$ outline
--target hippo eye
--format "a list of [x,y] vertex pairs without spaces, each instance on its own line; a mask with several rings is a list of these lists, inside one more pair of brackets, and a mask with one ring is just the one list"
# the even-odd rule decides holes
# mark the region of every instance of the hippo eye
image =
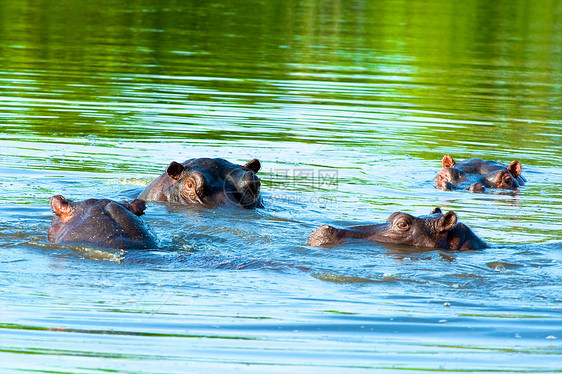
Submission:
[[396,222],[396,225],[398,229],[403,230],[407,229],[409,226],[408,222],[404,220],[400,220]]

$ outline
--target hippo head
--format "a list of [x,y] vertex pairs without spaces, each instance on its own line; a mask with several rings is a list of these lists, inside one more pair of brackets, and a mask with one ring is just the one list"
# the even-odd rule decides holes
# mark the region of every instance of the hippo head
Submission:
[[519,188],[519,184],[516,177],[513,176],[509,171],[505,170],[501,170],[493,172],[483,176],[486,186],[491,188],[511,190],[515,190]]
[[147,248],[156,246],[155,241],[142,222],[138,217],[144,214],[145,204],[143,200],[136,199],[129,203],[125,201],[119,202],[106,199],[90,199],[79,202],[74,202],[66,199],[62,196],[57,195],[50,198],[50,206],[55,215],[51,226],[48,232],[48,240],[54,243],[63,244],[88,244],[108,248]]
[[376,242],[406,245],[410,246],[432,248],[457,250],[480,249],[485,248],[486,244],[480,239],[464,224],[457,222],[457,215],[451,211],[443,214],[440,208],[435,208],[430,215],[416,217],[406,213],[398,212],[391,214],[386,223],[362,226],[355,226],[348,229],[340,229],[327,225],[323,225],[313,232],[309,238],[308,245],[317,246],[338,244],[348,239],[364,239]]
[[447,190],[466,189],[472,192],[482,193],[486,191],[486,187],[493,187],[488,183],[486,182],[485,177],[478,174],[470,174],[460,169],[453,167],[448,167],[442,169],[438,175],[433,180],[437,182],[436,188],[447,191]]
[[406,213],[400,212],[395,212],[388,217],[387,222],[376,227],[370,235],[370,239],[380,242],[402,244],[419,247],[436,248],[448,248],[447,241],[447,233],[453,230],[457,224],[457,215],[451,211],[443,214],[441,209],[437,208],[432,211],[430,215],[416,217]]
[[520,177],[522,168],[520,163],[517,161],[512,161],[507,168],[491,172],[483,176],[484,179],[487,186],[491,188],[513,190],[517,190],[520,186]]
[[485,248],[486,244],[480,239],[463,223],[459,223],[456,213],[452,211],[443,214],[440,208],[435,208],[430,215],[416,217],[406,213],[401,212],[397,212],[390,215],[385,224],[379,225],[375,225],[369,236],[370,240],[388,243],[404,244],[419,247],[459,250],[478,249]]
[[433,180],[437,182],[436,188],[444,190],[453,190],[457,188],[456,186],[467,181],[469,175],[462,170],[454,167],[444,167],[439,173]]
[[174,182],[170,187],[170,201],[186,204],[199,204],[205,206],[234,205],[249,208],[261,207],[260,189],[261,183],[257,173],[261,167],[259,160],[253,159],[243,166],[234,164],[222,159],[197,158],[189,160],[181,164],[177,162],[171,162],[168,167],[167,174]]

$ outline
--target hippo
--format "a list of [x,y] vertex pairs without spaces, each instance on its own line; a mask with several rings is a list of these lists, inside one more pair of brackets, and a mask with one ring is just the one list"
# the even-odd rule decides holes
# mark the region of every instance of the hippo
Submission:
[[508,166],[494,161],[488,161],[477,158],[468,159],[457,163],[451,156],[445,155],[442,160],[443,169],[439,173],[434,179],[437,183],[437,188],[445,190],[464,189],[474,192],[483,192],[489,188],[497,189],[516,190],[521,186],[525,184],[526,180],[521,174],[522,167],[518,160],[512,161]]
[[193,204],[208,207],[216,207],[222,205],[231,205],[250,209],[263,207],[259,191],[261,183],[257,174],[261,167],[260,160],[254,159],[242,166],[235,164],[220,158],[194,158],[181,163],[173,161],[169,165],[165,173],[154,181],[139,195],[139,199],[154,202],[170,202],[188,205]]
[[410,246],[449,250],[476,250],[486,248],[487,244],[475,235],[471,229],[462,223],[458,222],[456,213],[452,211],[443,214],[440,208],[435,208],[430,215],[416,217],[406,213],[398,212],[391,214],[385,223],[350,227],[346,229],[342,229],[327,225],[323,225],[314,231],[309,238],[307,245],[312,246],[320,246],[340,244],[348,239],[360,239],[383,243],[400,244]]
[[143,200],[136,199],[129,203],[125,202],[118,202],[107,199],[90,199],[78,202],[68,200],[62,196],[57,195],[50,198],[50,206],[55,215],[51,226],[48,231],[48,239],[51,243],[82,245],[119,249],[140,249],[157,248],[157,242],[139,217],[144,214],[145,204]]

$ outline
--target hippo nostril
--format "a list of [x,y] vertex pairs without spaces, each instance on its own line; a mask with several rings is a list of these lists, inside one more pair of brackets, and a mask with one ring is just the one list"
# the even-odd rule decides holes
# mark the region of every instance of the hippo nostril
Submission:
[[240,188],[243,192],[248,190],[254,193],[258,192],[261,185],[260,179],[252,172],[246,172],[244,176],[243,176],[240,184]]
[[248,184],[248,188],[256,194],[259,190],[261,185],[261,183],[259,179],[255,179],[250,183]]
[[224,191],[228,200],[238,205],[248,208],[252,208],[260,205],[259,189],[261,185],[260,179],[253,171],[243,171],[235,170],[227,176],[224,187]]

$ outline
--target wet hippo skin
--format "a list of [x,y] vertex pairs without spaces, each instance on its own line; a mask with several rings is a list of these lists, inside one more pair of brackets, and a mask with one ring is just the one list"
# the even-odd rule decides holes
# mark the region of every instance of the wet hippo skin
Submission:
[[457,215],[451,211],[443,214],[440,208],[435,208],[430,215],[416,217],[406,213],[398,212],[391,214],[385,223],[351,227],[346,229],[342,229],[327,225],[321,226],[312,233],[307,244],[311,246],[333,245],[342,243],[349,239],[362,239],[376,242],[409,245],[407,246],[453,250],[473,250],[487,248],[486,243],[476,236],[469,227],[457,221]]
[[258,208],[263,206],[261,201],[260,192],[261,183],[257,173],[261,167],[259,160],[253,159],[244,165],[237,165],[220,158],[193,158],[182,163],[172,162],[168,166],[167,171],[150,184],[139,196],[140,199],[157,202],[170,202],[189,205],[194,204],[209,207],[214,207],[222,205],[231,205],[246,208]]
[[51,226],[48,231],[48,240],[53,243],[60,244],[69,244],[121,249],[137,249],[156,248],[157,244],[155,239],[148,230],[144,223],[139,217],[145,212],[145,201],[137,199],[129,203],[125,202],[118,202],[106,199],[90,199],[78,202],[67,200],[63,196],[57,195],[50,198],[50,206],[55,215]]
[[514,160],[508,166],[494,161],[488,161],[477,158],[468,159],[457,163],[451,156],[445,155],[442,160],[442,169],[434,179],[437,183],[436,188],[444,190],[465,189],[474,192],[483,192],[487,189],[495,189],[516,190],[521,186],[525,184],[526,180],[521,174],[522,166],[518,161]]

